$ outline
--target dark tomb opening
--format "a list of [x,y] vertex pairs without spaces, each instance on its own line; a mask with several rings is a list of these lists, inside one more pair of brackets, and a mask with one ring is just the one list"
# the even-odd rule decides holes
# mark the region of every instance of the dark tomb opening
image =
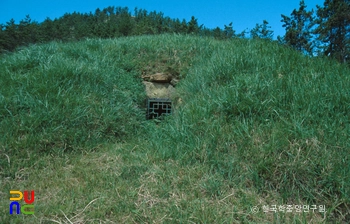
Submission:
[[154,98],[149,98],[147,101],[147,119],[159,119],[163,116],[161,115],[170,115],[172,112],[172,104],[170,99]]

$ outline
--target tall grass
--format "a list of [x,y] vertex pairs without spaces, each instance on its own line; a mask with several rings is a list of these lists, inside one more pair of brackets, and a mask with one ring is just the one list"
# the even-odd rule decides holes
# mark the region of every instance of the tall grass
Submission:
[[[271,42],[237,39],[225,41],[187,36],[162,35],[103,40],[88,40],[70,44],[52,43],[23,49],[19,52],[1,57],[0,125],[1,175],[4,180],[0,184],[6,192],[15,187],[32,188],[38,191],[37,217],[18,217],[4,216],[3,221],[67,222],[138,222],[261,223],[297,223],[348,222],[350,214],[349,144],[350,130],[350,71],[344,66],[329,60],[310,58]],[[174,101],[174,115],[159,123],[145,120],[143,103],[145,96],[140,75],[167,71],[181,78]],[[327,213],[278,214],[252,213],[251,207],[274,204],[326,205]]]
[[[95,40],[87,43],[65,44],[53,43],[24,49],[15,54],[6,56],[1,60],[1,117],[1,137],[5,148],[9,150],[28,150],[32,152],[50,151],[54,149],[61,150],[72,150],[76,148],[88,149],[109,139],[117,137],[122,140],[142,118],[136,107],[140,101],[143,91],[137,72],[129,60],[126,64],[123,57],[107,57],[104,53],[103,41]],[[97,54],[93,49],[98,50]]]
[[155,149],[163,160],[174,159],[186,164],[204,163],[210,168],[210,172],[221,176],[226,180],[228,185],[244,187],[254,186],[260,194],[275,192],[279,194],[278,204],[298,203],[311,204],[325,204],[328,208],[329,218],[349,219],[350,180],[348,175],[350,166],[349,154],[350,120],[350,81],[349,70],[344,66],[321,59],[308,58],[275,44],[259,41],[234,40],[227,43],[216,43],[212,47],[208,46],[202,60],[193,66],[181,84],[180,91],[184,104],[174,118],[151,131],[153,135],[149,150]]

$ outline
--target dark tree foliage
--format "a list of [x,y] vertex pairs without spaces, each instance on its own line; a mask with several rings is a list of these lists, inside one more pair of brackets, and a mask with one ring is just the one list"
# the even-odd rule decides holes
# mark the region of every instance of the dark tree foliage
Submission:
[[114,33],[114,36],[113,34],[113,30],[108,30],[108,33],[112,34],[110,37],[121,36],[128,36],[132,34],[134,26],[134,22],[133,22],[131,14],[130,15],[129,10],[126,6],[126,8],[117,7],[116,10],[115,15],[115,19],[111,21],[112,20],[108,20],[107,24],[109,24],[107,26],[113,25],[116,26],[117,33]]
[[[218,27],[214,29],[210,29],[198,24],[198,20],[193,15],[188,22],[184,19],[182,20],[165,17],[163,13],[155,11],[151,12],[141,9],[134,8],[134,15],[132,15],[127,7],[117,7],[112,6],[102,9],[98,8],[93,12],[83,14],[76,12],[65,14],[59,18],[53,20],[47,17],[41,24],[31,20],[29,14],[17,25],[13,19],[4,25],[0,24],[0,52],[14,51],[17,47],[25,45],[53,41],[77,41],[86,38],[114,38],[123,36],[138,35],[149,35],[167,33],[187,34],[203,36],[210,36],[222,40],[245,36],[245,30],[240,34],[236,35],[235,31],[232,26],[232,21],[229,25],[225,25],[223,30]],[[261,38],[272,38],[272,31],[268,30],[267,22],[265,20],[263,25],[257,26],[256,34]]]
[[47,17],[41,25],[40,30],[41,28],[41,41],[43,42],[47,42],[54,39],[54,25],[53,21],[49,18]]
[[[231,23],[222,29],[218,27],[215,29],[210,29],[198,24],[198,20],[193,15],[188,22],[184,19],[182,21],[165,17],[163,13],[155,11],[151,12],[141,9],[134,8],[134,15],[132,15],[127,7],[117,7],[112,6],[102,9],[98,8],[93,12],[83,14],[77,12],[67,13],[59,18],[53,20],[47,17],[41,24],[31,20],[29,14],[17,25],[13,19],[4,25],[0,24],[0,53],[15,50],[17,47],[30,44],[41,43],[52,41],[77,41],[86,38],[114,38],[123,36],[138,35],[150,35],[166,33],[189,34],[194,35],[214,37],[221,40],[236,37],[244,37],[244,33],[236,35]],[[261,32],[265,32],[264,27]]]
[[0,53],[4,52],[5,51],[5,47],[4,49],[6,39],[4,30],[5,26],[2,24],[0,24]]
[[221,28],[217,27],[211,31],[207,33],[207,36],[212,36],[216,39],[221,40],[228,40],[237,37],[236,32],[233,28],[232,22],[227,25],[224,25],[224,29],[222,30]]
[[188,22],[188,26],[187,33],[192,34],[198,34],[203,25],[199,26],[197,20],[194,16],[192,16],[190,21]]
[[19,40],[19,44],[24,45],[27,43],[31,43],[36,42],[36,34],[37,28],[33,28],[36,24],[35,23],[31,23],[31,19],[29,15],[26,15],[25,19],[21,20],[18,26]]
[[104,9],[96,9],[94,13],[85,13],[85,14],[74,12],[65,14],[60,18],[52,20],[49,17],[40,23],[31,20],[28,14],[18,25],[13,19],[4,25],[0,24],[0,52],[13,51],[18,47],[32,43],[41,43],[55,40],[62,41],[75,41],[87,38],[111,38],[134,35],[148,35],[166,33],[191,34],[200,35],[213,36],[213,31],[198,25],[197,20],[193,15],[188,23],[186,20],[173,19],[165,17],[163,13],[153,12],[148,12],[145,10],[135,8],[133,16],[127,7],[115,7],[111,6]]
[[199,31],[199,34],[198,35],[202,37],[214,36],[213,35],[213,30],[212,30],[208,28],[204,27]]
[[241,38],[246,38],[246,34],[249,33],[245,30],[241,31],[241,33],[237,34],[236,37]]
[[218,27],[216,27],[213,31],[213,37],[217,39],[224,39],[224,35],[225,37],[223,30],[222,30]]
[[273,31],[269,29],[272,27],[267,25],[270,24],[265,20],[263,20],[263,24],[256,24],[255,28],[254,28],[250,31],[251,37],[252,38],[254,39],[255,38],[265,39],[272,40],[273,36]]
[[280,40],[286,44],[297,50],[307,54],[312,54],[312,31],[311,31],[313,24],[313,11],[306,11],[306,7],[304,0],[300,1],[300,6],[298,10],[294,9],[290,17],[282,15],[283,28],[284,26],[286,30],[285,36]]
[[187,23],[185,19],[183,19],[181,23],[180,30],[179,29],[180,32],[178,33],[186,33],[188,29],[188,27]]
[[111,37],[111,34],[109,29],[108,28],[108,24],[107,24],[110,20],[108,17],[108,16],[105,11],[101,11],[99,8],[95,10],[94,20],[92,24],[90,24],[92,27],[92,32],[93,36],[97,37],[106,38]]
[[148,12],[145,10],[140,9],[139,11],[137,8],[135,9],[134,18],[133,16],[136,25],[135,25],[133,33],[135,35],[154,34],[154,30],[151,27],[151,22],[149,18],[148,17]]
[[225,38],[230,39],[228,38],[233,38],[235,35],[235,30],[233,30],[233,28],[232,23],[233,25],[232,21],[231,23],[228,24],[230,25],[224,25],[224,30]]
[[324,55],[329,56],[336,59],[341,62],[345,63],[350,61],[350,0],[325,0],[323,7],[317,5],[317,16],[316,23],[318,26],[315,31],[317,38],[321,43],[319,47]]
[[20,40],[19,35],[18,25],[16,24],[14,19],[11,19],[10,21],[6,23],[5,27],[5,31],[3,33],[4,41],[3,39],[3,44],[2,48],[5,50],[9,51],[13,51],[14,49],[20,45],[19,40]]

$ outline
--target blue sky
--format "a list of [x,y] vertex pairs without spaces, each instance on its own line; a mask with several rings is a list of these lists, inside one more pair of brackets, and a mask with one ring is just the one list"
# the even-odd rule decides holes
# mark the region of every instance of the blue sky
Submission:
[[[72,13],[73,11],[84,13],[94,12],[96,8],[102,9],[111,6],[118,6],[127,7],[133,12],[134,8],[145,9],[150,12],[151,11],[163,12],[165,16],[182,19],[190,20],[191,16],[195,16],[198,20],[198,23],[203,25],[208,28],[223,27],[233,21],[233,28],[239,33],[245,29],[249,30],[255,27],[256,22],[261,24],[263,20],[267,20],[271,26],[274,33],[274,39],[279,35],[284,35],[284,29],[281,22],[281,14],[289,16],[293,10],[299,8],[299,4],[300,0],[290,0],[286,1],[274,0],[266,0],[262,1],[248,0],[197,1],[183,0],[172,1],[161,0],[152,0],[148,1],[134,0],[121,1],[113,0],[33,0],[0,0],[0,24],[4,24],[12,18],[18,23],[22,19],[29,14],[33,21],[41,22],[48,17],[52,19],[60,17],[67,12]],[[305,0],[308,10],[310,10],[318,5],[322,6],[325,0]]]

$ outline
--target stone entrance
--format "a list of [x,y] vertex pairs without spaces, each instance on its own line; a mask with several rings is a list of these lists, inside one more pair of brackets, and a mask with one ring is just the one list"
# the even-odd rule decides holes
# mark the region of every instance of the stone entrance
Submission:
[[143,83],[145,86],[147,98],[167,98],[169,99],[174,95],[175,91],[175,87],[178,82],[178,80],[172,77],[172,75],[161,73],[156,73],[156,74],[148,76],[143,76]]
[[166,115],[171,114],[172,109],[172,105],[171,100],[175,93],[175,86],[178,82],[178,80],[172,77],[172,75],[161,73],[157,73],[149,76],[143,76],[143,83],[145,86],[146,94],[148,98],[147,103],[147,119],[159,118],[162,115]]

